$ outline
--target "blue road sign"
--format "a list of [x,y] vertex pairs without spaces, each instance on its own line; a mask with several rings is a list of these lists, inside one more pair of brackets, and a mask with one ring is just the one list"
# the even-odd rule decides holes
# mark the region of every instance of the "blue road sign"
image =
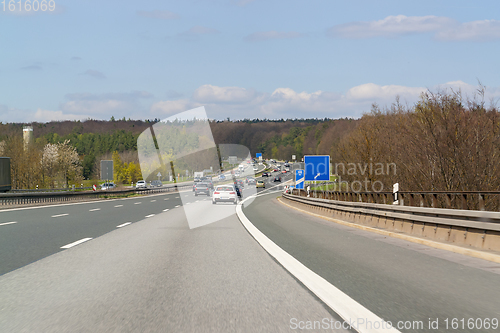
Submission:
[[304,175],[304,170],[300,169],[296,169],[298,170],[295,170],[295,185],[297,189],[304,189],[304,179],[305,173]]
[[262,157],[262,153],[256,153],[256,158]]
[[305,172],[305,181],[330,181],[330,155],[311,155],[309,156],[304,156]]

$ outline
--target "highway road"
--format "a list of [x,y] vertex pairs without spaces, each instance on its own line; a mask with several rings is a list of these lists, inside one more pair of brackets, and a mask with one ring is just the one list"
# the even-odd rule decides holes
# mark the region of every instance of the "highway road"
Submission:
[[[451,323],[454,317],[460,320],[494,318],[500,319],[500,267],[494,263],[396,239],[336,224],[287,207],[278,202],[276,192],[256,198],[252,205],[243,209],[246,216],[256,227],[279,246],[306,266],[384,320],[394,323],[401,322],[417,326],[420,321],[424,324],[422,329],[401,330],[401,331],[420,332],[479,332],[488,331],[483,329],[465,329],[451,330]],[[429,328],[429,317],[432,321],[439,319],[439,330]],[[447,330],[445,324],[447,318],[450,326]],[[497,333],[498,329],[489,331]]]
[[[235,206],[230,204],[212,205],[209,197],[195,196],[191,190],[122,199],[0,211],[0,251],[0,332],[278,332],[297,331],[300,324],[331,321],[325,332],[348,331],[335,325],[341,318],[279,264],[253,239],[235,215]],[[343,226],[289,208],[278,202],[279,184],[265,177],[266,189],[257,189],[258,196],[251,203],[245,202],[243,212],[257,228],[284,250],[371,312],[396,326],[400,322],[413,327],[400,332],[479,332],[485,329],[451,329],[452,321],[473,318],[482,321],[500,317],[500,267],[492,263]],[[433,323],[438,319],[438,328],[429,328],[429,319]],[[292,173],[283,176],[283,182],[292,179]],[[252,193],[246,188],[244,194]]]
[[[338,317],[270,257],[248,234],[235,215],[233,205],[212,205],[209,198],[195,197],[191,191],[81,204],[71,204],[0,212],[0,243],[2,247],[2,269],[4,274],[0,276],[0,332],[291,332],[291,319],[312,320],[319,317],[337,321]],[[184,209],[194,205],[202,205],[207,209],[232,210],[233,214],[217,222],[190,230]],[[73,246],[78,240],[87,240]],[[198,219],[205,218],[202,212]]]

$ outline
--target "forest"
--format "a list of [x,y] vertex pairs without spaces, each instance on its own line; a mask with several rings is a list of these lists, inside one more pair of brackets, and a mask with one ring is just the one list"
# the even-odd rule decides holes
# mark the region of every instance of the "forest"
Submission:
[[[216,144],[238,144],[248,147],[252,155],[260,151],[264,158],[289,159],[295,154],[298,160],[305,155],[318,154],[330,155],[332,163],[340,179],[350,182],[357,180],[388,189],[396,182],[400,183],[403,190],[498,190],[500,182],[500,114],[495,104],[484,102],[484,88],[480,87],[474,96],[463,96],[460,91],[423,92],[419,101],[411,105],[402,105],[397,98],[392,105],[382,108],[374,104],[371,110],[358,119],[339,119],[223,120],[211,120],[209,125]],[[109,121],[71,121],[28,124],[34,128],[34,141],[31,149],[23,149],[22,136],[22,127],[27,124],[0,124],[0,156],[12,157],[14,185],[20,188],[28,188],[40,184],[44,186],[65,186],[86,179],[98,179],[100,159],[111,159],[115,161],[115,180],[122,183],[136,182],[141,177],[137,149],[137,139],[143,131],[156,124],[159,120],[117,120],[113,118]],[[191,137],[191,145],[196,145],[196,137]],[[170,141],[176,136],[168,136]]]

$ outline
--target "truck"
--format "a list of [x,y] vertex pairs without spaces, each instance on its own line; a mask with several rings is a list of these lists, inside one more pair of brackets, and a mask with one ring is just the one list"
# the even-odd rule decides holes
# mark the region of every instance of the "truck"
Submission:
[[203,178],[204,176],[204,172],[194,172],[194,178]]
[[0,192],[6,192],[10,190],[11,190],[11,175],[10,162],[10,158],[8,157],[0,157]]

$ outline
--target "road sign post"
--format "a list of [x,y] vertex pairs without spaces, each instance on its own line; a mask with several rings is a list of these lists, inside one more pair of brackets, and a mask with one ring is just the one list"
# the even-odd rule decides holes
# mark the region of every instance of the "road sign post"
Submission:
[[304,181],[305,175],[304,170],[300,169],[296,169],[298,170],[295,170],[295,188],[300,189],[304,189]]

